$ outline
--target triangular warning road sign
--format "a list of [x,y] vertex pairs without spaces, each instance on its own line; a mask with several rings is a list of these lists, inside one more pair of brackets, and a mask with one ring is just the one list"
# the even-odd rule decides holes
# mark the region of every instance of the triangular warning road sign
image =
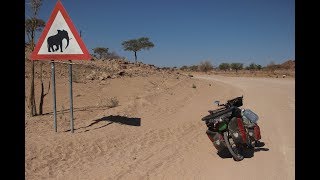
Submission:
[[35,48],[30,57],[31,60],[90,60],[91,57],[87,49],[75,27],[72,22],[71,19],[60,1],[58,0],[54,9],[40,37],[38,42],[35,47]]

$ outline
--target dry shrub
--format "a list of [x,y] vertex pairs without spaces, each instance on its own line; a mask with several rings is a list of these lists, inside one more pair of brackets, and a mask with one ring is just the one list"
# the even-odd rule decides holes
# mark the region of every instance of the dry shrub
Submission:
[[118,106],[119,102],[117,98],[113,97],[109,99],[107,107],[112,108]]
[[199,71],[203,72],[207,72],[213,70],[213,66],[210,61],[203,61],[203,63],[202,61],[198,67]]
[[81,83],[81,78],[79,74],[75,71],[73,69],[72,74],[72,82],[77,83]]
[[101,99],[98,105],[102,107],[106,107],[110,108],[117,107],[119,104],[119,102],[117,98],[116,97],[113,97],[109,98],[105,99],[107,100],[103,100]]

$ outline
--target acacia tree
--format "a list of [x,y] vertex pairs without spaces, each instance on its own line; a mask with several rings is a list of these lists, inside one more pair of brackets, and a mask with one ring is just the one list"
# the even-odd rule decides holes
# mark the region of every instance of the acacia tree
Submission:
[[246,67],[246,69],[251,70],[261,70],[262,66],[258,64],[252,63],[250,64],[248,64],[250,65]]
[[231,68],[236,70],[237,73],[238,71],[239,70],[243,69],[243,64],[241,63],[232,63],[231,66]]
[[257,70],[261,70],[262,68],[262,66],[258,64],[257,66]]
[[220,70],[224,70],[226,73],[226,70],[230,69],[230,64],[228,63],[221,63],[219,66],[219,67]]
[[[33,51],[35,46],[35,38],[36,32],[38,32],[42,30],[46,23],[42,20],[37,18],[38,13],[42,4],[42,0],[31,0],[27,3],[30,7],[31,13],[31,17],[26,19],[25,22],[25,31],[27,35],[27,37],[29,41],[30,46],[30,50]],[[37,115],[36,108],[35,98],[34,85],[34,61],[30,61],[32,62],[31,69],[31,78],[30,95],[29,99],[30,115],[32,116]],[[43,92],[42,90],[41,95],[40,102],[43,101]],[[41,77],[41,84],[43,88],[43,82]],[[41,65],[41,70],[42,68],[42,63]]]
[[[25,20],[25,29],[26,33],[29,43],[28,42],[29,48],[32,52],[33,51],[35,46],[34,39],[35,41],[35,34],[36,32],[40,32],[44,27],[45,26],[45,22],[41,19],[40,19],[33,17],[34,18],[29,18]],[[43,105],[44,97],[49,93],[44,93],[44,87],[42,75],[42,68],[43,64],[41,61],[40,68],[40,74],[41,86],[41,90],[39,106],[39,114],[42,115],[43,113]],[[33,114],[31,115],[35,115],[37,114],[35,106],[34,93],[34,61],[32,61],[32,73],[33,95],[32,100],[33,98],[33,105],[30,104],[32,108]],[[49,86],[50,88],[50,83]],[[49,87],[48,90],[49,92]]]
[[147,50],[155,46],[154,45],[152,42],[150,42],[148,37],[142,37],[137,39],[133,39],[126,41],[122,42],[123,49],[126,51],[130,51],[134,52],[135,58],[135,62],[137,62],[137,52],[144,49],[148,49]]
[[97,47],[93,49],[94,53],[99,55],[99,59],[101,59],[101,58],[106,56],[107,54],[108,56],[108,50],[110,49],[102,47],[101,47]]
[[244,68],[247,70],[253,71],[257,69],[257,65],[254,63],[250,63],[249,65]]

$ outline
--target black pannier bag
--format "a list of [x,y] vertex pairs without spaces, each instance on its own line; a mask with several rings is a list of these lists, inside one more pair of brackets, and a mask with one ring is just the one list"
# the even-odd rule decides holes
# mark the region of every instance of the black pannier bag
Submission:
[[256,124],[254,124],[253,127],[248,128],[248,135],[254,139],[256,141],[257,141],[261,139],[261,135],[259,126]]
[[224,119],[229,117],[230,115],[231,117],[232,109],[220,108],[221,109],[212,110],[214,111],[210,111],[209,110],[210,114],[202,118],[202,121],[205,121],[207,126],[210,128],[210,124],[211,126],[213,122],[214,121],[220,118]]
[[230,105],[234,106],[239,107],[243,105],[243,96],[239,97],[238,97],[231,100],[227,101]]
[[226,148],[226,145],[223,137],[220,133],[211,131],[209,130],[207,130],[206,133],[207,134],[209,138],[212,142],[215,148],[219,151],[221,151]]
[[244,124],[241,118],[233,117],[230,121],[228,126],[229,132],[232,138],[235,143],[240,143],[242,144],[247,143],[247,138],[246,131],[244,125]]

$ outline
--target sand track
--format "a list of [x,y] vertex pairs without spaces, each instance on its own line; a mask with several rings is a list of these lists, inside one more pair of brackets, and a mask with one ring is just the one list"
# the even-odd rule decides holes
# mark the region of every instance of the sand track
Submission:
[[[294,179],[294,152],[295,148],[294,139],[294,80],[258,78],[237,78],[214,76],[197,76],[193,79],[188,78],[176,79],[147,78],[143,79],[134,78],[110,82],[106,85],[88,86],[88,84],[77,84],[75,95],[81,94],[75,101],[75,107],[86,106],[98,103],[95,97],[103,98],[105,93],[120,98],[120,106],[110,109],[98,108],[75,112],[75,134],[68,132],[68,112],[58,121],[59,132],[53,132],[52,121],[52,115],[48,114],[44,116],[26,119],[26,179],[212,179],[218,175],[220,179],[234,179],[236,173],[238,179]],[[200,117],[207,115],[207,110],[215,108],[212,102],[216,100],[226,101],[227,99],[244,94],[244,106],[253,109],[260,117],[260,125],[262,133],[262,140],[266,145],[251,158],[247,158],[240,162],[236,162],[229,158],[220,158],[205,133],[206,128]],[[106,120],[109,116],[117,116],[134,118],[141,124],[137,125],[113,122]],[[61,81],[60,92],[66,90]],[[46,110],[52,112],[49,102]],[[192,84],[196,84],[196,88],[192,88]],[[61,103],[65,102],[61,96]]]

